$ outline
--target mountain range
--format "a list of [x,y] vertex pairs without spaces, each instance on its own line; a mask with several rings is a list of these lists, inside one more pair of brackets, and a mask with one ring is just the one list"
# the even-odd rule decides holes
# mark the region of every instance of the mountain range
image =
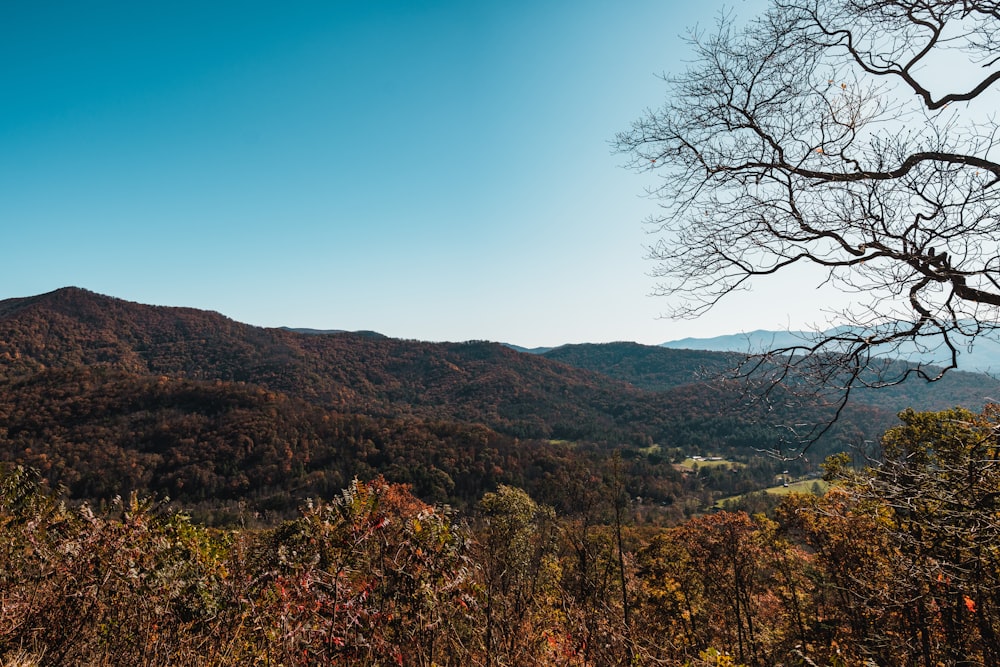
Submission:
[[[706,338],[686,338],[663,343],[662,348],[745,353],[758,353],[777,348],[783,348],[807,344],[828,335],[842,333],[851,327],[840,327],[822,332],[761,330]],[[964,371],[992,374],[1000,370],[1000,340],[981,335],[973,340],[959,340],[958,367]],[[911,344],[905,344],[892,352],[895,356],[908,362],[934,365],[942,363],[942,351],[932,348],[928,349]]]
[[[305,495],[333,493],[355,477],[382,476],[409,484],[425,499],[466,505],[500,483],[518,485],[555,504],[565,480],[606,470],[612,451],[621,451],[630,492],[669,505],[695,493],[750,490],[770,478],[777,463],[762,462],[792,424],[824,418],[822,408],[794,396],[771,406],[741,400],[741,387],[717,378],[740,358],[734,353],[678,350],[627,343],[570,345],[534,354],[492,342],[434,343],[393,339],[370,332],[323,332],[254,327],[213,312],[138,304],[76,288],[66,288],[42,295],[0,301],[0,459],[38,467],[52,485],[64,485],[72,496],[97,499],[134,491],[166,495],[190,504],[246,503],[265,511],[285,512]],[[982,375],[954,372],[932,387],[915,382],[876,394],[853,406],[806,458],[783,464],[805,468],[860,439],[874,439],[901,408],[935,409],[961,404],[977,410],[989,396],[1000,396],[1000,384]],[[711,453],[758,461],[723,479],[685,477],[672,465],[692,453]]]

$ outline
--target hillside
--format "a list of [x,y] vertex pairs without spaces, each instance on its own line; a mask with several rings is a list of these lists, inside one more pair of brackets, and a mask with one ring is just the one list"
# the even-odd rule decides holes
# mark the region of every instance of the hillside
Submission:
[[678,423],[718,417],[719,390],[699,386],[691,363],[679,365],[671,392],[651,392],[596,371],[513,350],[501,344],[480,341],[464,343],[423,343],[355,333],[319,335],[247,326],[212,312],[137,304],[71,287],[40,296],[0,302],[0,375],[16,378],[46,369],[100,367],[134,374],[254,385],[342,413],[479,423],[516,437],[644,443],[649,440],[672,440]]
[[561,422],[570,425],[593,422],[595,428],[615,429],[608,407],[613,404],[638,400],[640,394],[623,383],[610,382],[605,377],[486,342],[435,344],[350,333],[309,335],[281,329],[265,329],[238,323],[218,314],[190,309],[146,306],[70,288],[37,297],[0,301],[0,373],[11,377],[44,369],[98,366],[140,374],[254,384],[339,411],[382,416],[416,415],[423,418],[481,422],[517,435],[536,437],[558,436]]
[[627,342],[602,344],[582,344],[566,345],[541,353],[545,358],[602,374],[648,391],[663,391],[701,380],[713,380],[723,377],[737,365],[741,355],[697,350],[676,350]]
[[[21,380],[0,383],[0,460],[16,461],[39,469],[52,486],[64,486],[73,497],[103,499],[135,492],[173,498],[189,506],[216,507],[246,500],[254,510],[288,514],[306,496],[329,497],[357,478],[370,479],[381,473],[394,482],[408,483],[423,498],[465,506],[501,483],[534,490],[539,497],[545,497],[545,485],[571,475],[578,467],[599,465],[596,449],[573,450],[564,445],[507,437],[481,425],[411,419],[393,419],[334,414],[298,399],[250,385],[133,375],[117,370],[81,368],[43,371]],[[646,495],[664,498],[681,493],[678,476],[661,472],[642,483]],[[633,480],[643,477],[633,464]]]

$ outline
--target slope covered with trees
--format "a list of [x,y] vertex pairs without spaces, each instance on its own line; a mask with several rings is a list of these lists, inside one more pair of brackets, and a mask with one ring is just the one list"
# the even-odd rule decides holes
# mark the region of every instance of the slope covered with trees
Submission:
[[145,306],[70,288],[37,297],[0,302],[0,373],[12,377],[41,369],[92,366],[115,368],[136,374],[254,384],[342,412],[481,422],[517,435],[536,437],[560,437],[560,427],[589,430],[588,437],[619,436],[612,405],[641,406],[648,398],[621,382],[486,342],[432,344],[360,334],[304,335],[281,329],[263,329],[238,323],[217,314],[194,310]]
[[[547,498],[546,486],[606,465],[606,449],[516,438],[478,424],[333,413],[298,399],[255,386],[133,375],[116,370],[80,368],[46,371],[0,385],[0,459],[25,464],[39,470],[50,485],[65,487],[72,497],[106,500],[132,492],[169,498],[212,519],[232,519],[239,506],[265,520],[290,513],[304,497],[328,497],[346,486],[353,478],[370,479],[381,474],[396,483],[407,483],[421,498],[466,507],[499,484],[514,484]],[[629,464],[629,475],[634,485],[652,499],[667,500],[685,495],[681,477],[666,464],[653,465],[637,460]]]

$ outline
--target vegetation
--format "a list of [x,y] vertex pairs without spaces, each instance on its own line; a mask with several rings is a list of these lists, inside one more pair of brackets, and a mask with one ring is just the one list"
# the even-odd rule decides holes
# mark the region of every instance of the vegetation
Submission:
[[[245,326],[211,312],[141,306],[75,289],[0,302],[0,505],[0,665],[516,665],[718,667],[893,665],[1000,665],[1000,407],[902,412],[877,445],[841,452],[887,427],[889,413],[914,399],[912,386],[848,408],[846,394],[913,376],[937,380],[957,362],[957,340],[995,331],[997,306],[995,124],[965,126],[937,112],[952,101],[975,101],[997,81],[996,4],[973,1],[776,0],[770,13],[742,33],[723,23],[715,37],[694,39],[701,59],[673,82],[671,100],[620,138],[643,168],[663,169],[668,242],[656,248],[669,294],[686,294],[680,314],[697,314],[750,280],[804,261],[823,266],[829,280],[870,295],[854,325],[805,349],[789,348],[743,370],[765,372],[768,401],[742,402],[743,386],[717,377],[735,358],[622,344],[559,348],[539,357],[485,342],[430,344],[363,334],[314,335]],[[940,48],[976,57],[986,68],[972,87],[933,93],[918,70]],[[805,456],[778,462],[801,420],[828,424],[810,454],[829,454],[821,484]],[[945,369],[873,359],[875,351],[940,340]],[[952,374],[935,400],[974,404],[997,383]],[[808,391],[843,390],[843,399],[828,405]],[[788,484],[766,493],[778,473],[809,488]]]
[[[347,334],[312,336],[246,327],[207,312],[141,307],[73,289],[30,299],[0,302],[0,453],[9,463],[0,481],[0,662],[26,665],[245,664],[661,665],[988,664],[996,658],[997,586],[994,529],[996,412],[903,413],[903,426],[888,432],[881,464],[857,473],[836,458],[829,468],[838,485],[824,496],[759,494],[785,467],[794,478],[811,470],[805,459],[783,464],[768,456],[784,415],[750,405],[720,411],[720,401],[739,396],[731,384],[702,382],[676,354],[669,361],[688,382],[671,382],[656,350],[610,346],[576,351],[577,368],[485,343],[434,345]],[[831,451],[866,437],[886,421],[884,409],[857,407],[838,425]],[[610,379],[593,368],[624,352],[617,363],[623,379],[646,370],[647,389]],[[680,463],[694,453],[725,459],[687,468]],[[705,515],[719,499],[739,495],[728,511]]]
[[[648,439],[670,446],[702,443],[707,423],[736,447],[751,447],[781,438],[771,424],[795,424],[804,414],[771,413],[740,405],[738,387],[709,386],[705,380],[736,362],[730,354],[670,350],[630,344],[573,347],[552,351],[553,358],[516,352],[498,344],[481,342],[434,344],[357,334],[304,335],[282,329],[262,329],[234,322],[218,314],[190,309],[145,306],[68,287],[46,295],[0,302],[0,379],[21,380],[44,370],[103,368],[135,376],[254,386],[339,413],[395,419],[405,417],[431,421],[474,422],[519,438],[582,440],[649,445]],[[855,425],[866,430],[873,418],[879,432],[890,425],[894,413],[911,405],[939,409],[958,404],[975,406],[997,383],[980,376],[969,376],[941,396],[927,391],[899,396],[895,402],[885,402],[874,412],[859,406]],[[719,403],[727,403],[730,424],[719,424]],[[844,446],[843,432],[826,443],[834,452]],[[798,411],[819,410],[819,406],[799,405]]]
[[827,464],[827,476],[838,483],[822,496],[792,493],[782,497],[771,518],[737,511],[698,516],[672,527],[645,527],[635,522],[643,507],[617,496],[613,465],[606,476],[568,480],[560,490],[566,510],[556,511],[518,488],[501,485],[464,516],[417,500],[406,487],[377,478],[353,482],[329,499],[304,502],[297,517],[270,528],[209,529],[136,495],[98,511],[88,505],[68,505],[44,489],[37,472],[21,467],[7,468],[0,481],[0,659],[22,665],[242,665],[246,664],[457,665],[989,665],[1000,661],[1000,467],[1000,407],[983,412],[906,413],[882,440],[884,460],[857,472],[836,457]]
[[[201,521],[218,524],[239,520],[267,523],[291,516],[303,496],[330,497],[356,477],[408,484],[419,499],[467,510],[500,484],[515,486],[558,509],[564,501],[555,492],[571,477],[606,474],[611,451],[621,451],[621,474],[629,496],[643,498],[645,521],[677,521],[713,504],[716,500],[769,486],[776,471],[787,466],[795,476],[815,468],[808,460],[783,465],[766,456],[787,438],[782,424],[793,423],[809,410],[740,405],[738,386],[708,382],[698,370],[708,360],[729,363],[731,357],[632,345],[572,346],[563,352],[576,366],[488,343],[432,344],[353,334],[311,335],[250,327],[204,311],[143,306],[72,288],[45,295],[0,302],[0,460],[33,466],[53,488],[64,486],[72,499],[89,500],[96,508],[120,494],[171,499]],[[816,455],[839,452],[889,426],[892,413],[907,406],[973,405],[997,383],[971,375],[951,393],[906,396],[901,406],[856,407],[816,450]],[[717,454],[739,463],[737,473],[700,466],[696,475],[684,474],[673,466],[692,454]],[[623,382],[604,375],[613,359]],[[649,388],[635,386],[643,371]]]

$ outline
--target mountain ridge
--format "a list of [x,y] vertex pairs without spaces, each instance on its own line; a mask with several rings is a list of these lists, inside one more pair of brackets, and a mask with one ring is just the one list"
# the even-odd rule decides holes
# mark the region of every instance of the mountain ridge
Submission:
[[[679,349],[745,353],[751,354],[765,352],[771,349],[806,345],[827,335],[852,330],[852,327],[837,327],[824,332],[808,331],[788,331],[759,329],[747,332],[700,338],[685,338],[664,342],[659,346],[669,349]],[[990,373],[1000,370],[1000,341],[983,335],[973,340],[955,340],[959,347],[959,369],[967,372]],[[919,349],[913,344],[901,346],[898,354],[882,355],[913,363],[942,365],[942,356],[935,354],[935,349]]]
[[[241,323],[216,312],[182,307],[145,305],[71,286],[40,295],[0,301],[0,372],[29,372],[50,367],[109,366],[136,373],[255,384],[330,408],[389,416],[400,413],[432,418],[450,417],[483,421],[499,428],[510,427],[514,413],[529,413],[534,403],[565,411],[571,422],[583,416],[573,403],[600,405],[608,418],[607,404],[620,400],[654,409],[644,392],[661,392],[721,379],[738,364],[740,355],[733,352],[685,351],[630,342],[563,345],[543,352],[519,351],[509,345],[487,341],[436,343],[391,338],[372,332],[301,333],[285,328],[267,328]],[[933,393],[939,395],[948,382],[940,382]],[[552,435],[539,428],[532,436]],[[758,340],[773,333],[761,331]],[[969,376],[953,375],[970,383]]]

